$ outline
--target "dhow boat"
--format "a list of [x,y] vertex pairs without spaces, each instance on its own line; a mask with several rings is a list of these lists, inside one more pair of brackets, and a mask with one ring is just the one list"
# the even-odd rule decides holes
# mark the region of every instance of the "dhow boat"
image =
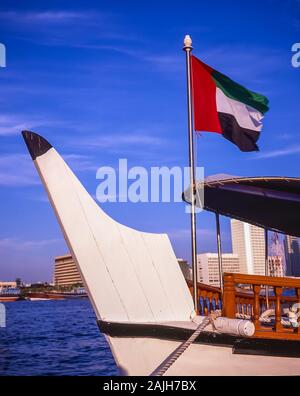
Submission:
[[[210,375],[300,375],[300,327],[293,326],[284,312],[284,306],[300,302],[300,280],[291,278],[279,278],[238,274],[223,274],[224,290],[198,283],[199,310],[195,312],[191,291],[194,285],[186,283],[167,235],[141,232],[118,223],[104,213],[50,143],[36,133],[25,131],[23,137],[49,198],[66,241],[82,277],[84,285],[95,312],[100,330],[105,336],[122,375],[173,375],[177,376]],[[223,178],[205,182],[205,201],[206,209],[237,218],[271,229],[295,235],[299,233],[300,180],[289,178]],[[265,308],[267,296],[262,291],[266,286],[275,291],[268,297],[269,311]],[[292,289],[294,294],[288,297],[283,292],[284,287]],[[249,285],[247,293],[240,289],[239,285]],[[246,213],[255,213],[254,218],[249,218]]]

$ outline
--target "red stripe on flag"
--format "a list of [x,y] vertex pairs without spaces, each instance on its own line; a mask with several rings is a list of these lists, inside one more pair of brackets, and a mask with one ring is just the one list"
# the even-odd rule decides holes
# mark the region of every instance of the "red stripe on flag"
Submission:
[[211,76],[213,69],[208,66],[195,57],[191,55],[191,65],[192,87],[192,92],[194,112],[194,129],[197,131],[204,131],[220,133],[222,134],[222,131],[218,116],[216,100],[216,85]]

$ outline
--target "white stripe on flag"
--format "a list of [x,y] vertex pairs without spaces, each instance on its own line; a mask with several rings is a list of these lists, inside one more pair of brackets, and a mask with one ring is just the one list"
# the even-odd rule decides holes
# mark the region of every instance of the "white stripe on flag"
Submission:
[[220,88],[217,88],[216,92],[217,110],[219,112],[233,115],[238,123],[240,127],[260,132],[262,128],[262,123],[263,115],[258,111],[250,106],[236,100],[230,98],[226,96]]

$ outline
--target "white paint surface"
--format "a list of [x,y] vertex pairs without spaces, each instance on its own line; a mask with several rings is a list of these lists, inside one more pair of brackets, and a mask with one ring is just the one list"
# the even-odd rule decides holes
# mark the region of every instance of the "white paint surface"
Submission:
[[[218,375],[225,376],[249,376],[256,375],[260,376],[295,375],[300,375],[300,358],[293,358],[252,355],[245,355],[233,354],[230,346],[226,347],[211,345],[192,344],[171,367],[164,376],[214,376]],[[164,359],[180,345],[181,342],[156,339],[152,338],[110,338],[110,342],[114,349],[118,351],[118,365],[125,375],[149,375],[161,364]]]
[[181,271],[167,235],[143,233],[119,224],[104,213],[84,188],[53,147],[44,154],[36,159],[35,163],[42,179],[70,249],[82,276],[86,288],[95,310],[98,319],[121,322],[142,322],[179,321],[190,320],[193,310],[193,304],[191,296]]

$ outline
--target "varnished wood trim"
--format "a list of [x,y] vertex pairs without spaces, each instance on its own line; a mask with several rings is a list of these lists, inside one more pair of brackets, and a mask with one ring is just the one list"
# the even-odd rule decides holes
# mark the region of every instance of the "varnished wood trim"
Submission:
[[224,273],[224,280],[229,277],[233,277],[233,282],[236,284],[245,284],[260,285],[279,286],[283,287],[296,288],[300,287],[300,280],[292,278],[284,277],[276,277],[257,275],[252,275],[236,273]]

